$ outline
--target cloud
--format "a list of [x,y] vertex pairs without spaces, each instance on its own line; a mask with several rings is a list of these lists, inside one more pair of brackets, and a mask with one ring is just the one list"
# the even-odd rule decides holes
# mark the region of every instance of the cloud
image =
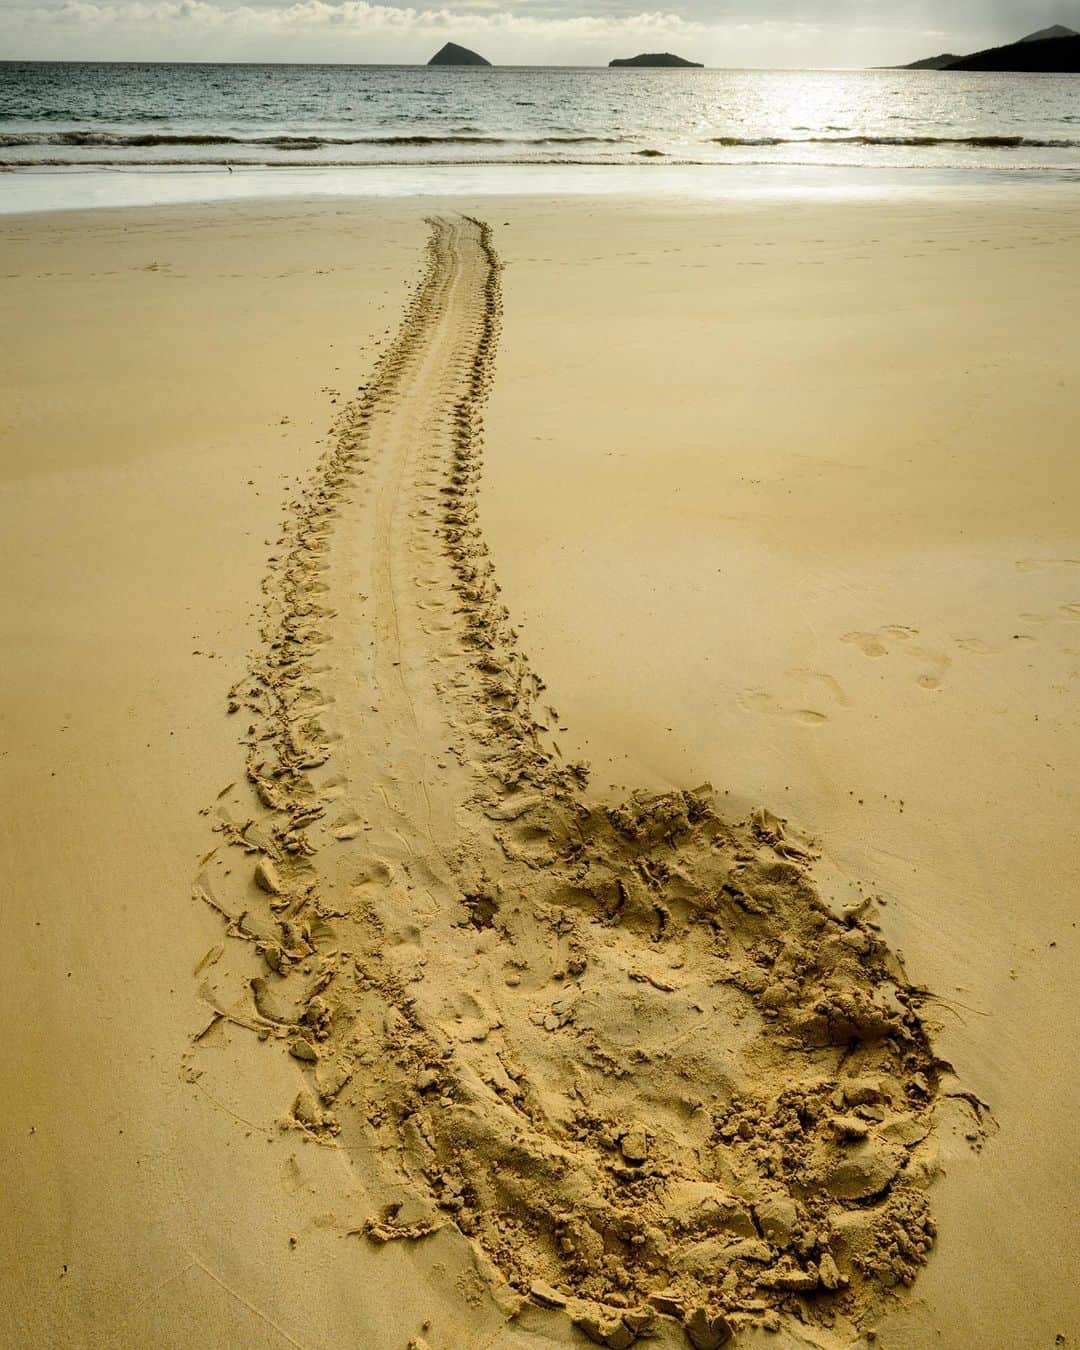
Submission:
[[0,0],[0,46],[18,57],[49,59],[364,61],[406,62],[424,60],[447,38],[481,46],[485,54],[498,63],[603,61],[629,43],[636,50],[657,45],[668,46],[706,33],[707,24],[668,10],[581,12],[577,5],[527,0],[483,0],[463,6],[420,7],[353,0],[294,0],[290,3],[215,3],[211,0],[58,0],[54,3],[7,6]]
[[470,4],[455,8],[369,3],[365,0],[297,0],[284,4],[233,4],[199,0],[59,0],[55,3],[0,8],[0,44],[16,55],[94,59],[250,59],[312,61],[415,61],[427,58],[429,43],[447,40],[486,43],[485,52],[498,62],[597,59],[613,42],[668,43],[706,32],[706,24],[663,9],[623,12],[582,12],[562,4],[534,4],[529,0]]
[[544,11],[535,8],[497,9],[486,5],[461,9],[407,7],[368,3],[364,0],[301,0],[285,5],[222,5],[203,0],[63,0],[60,4],[36,6],[29,12],[58,26],[184,24],[222,31],[227,29],[282,34],[346,29],[357,32],[392,33],[424,33],[454,29],[508,33],[607,37],[620,32],[695,33],[705,30],[704,23],[667,11],[596,14],[561,14],[549,7]]
[[[426,59],[431,41],[457,40],[478,45],[495,62],[595,62],[630,49],[673,48],[712,65],[878,64],[910,59],[948,47],[966,51],[1017,36],[1046,20],[1045,0],[952,0],[946,21],[939,0],[670,0],[659,9],[643,8],[639,0],[446,0],[440,5],[404,5],[356,0],[38,0],[0,0],[0,48],[13,56],[74,59],[373,61],[413,61]],[[1068,0],[1066,9],[1080,11],[1080,0]]]

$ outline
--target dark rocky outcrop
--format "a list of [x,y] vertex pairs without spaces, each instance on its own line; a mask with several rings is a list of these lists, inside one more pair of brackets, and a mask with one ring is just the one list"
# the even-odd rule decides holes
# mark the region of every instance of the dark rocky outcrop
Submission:
[[629,58],[615,59],[609,62],[609,67],[660,67],[703,68],[702,63],[693,62],[670,53],[648,53]]
[[910,63],[900,68],[915,70],[942,70],[947,68],[963,58],[957,54],[953,53],[947,53],[924,59]]
[[946,68],[951,71],[984,71],[1062,73],[1080,73],[1080,36],[1070,36],[1037,40],[1026,39],[1003,47],[989,49],[960,59]]
[[1080,69],[1080,34],[1062,25],[1054,25],[1028,35],[1013,43],[985,50],[966,56],[949,53],[913,62],[897,68],[917,70],[958,70],[979,71],[1054,72],[1071,73]]
[[1021,44],[1061,38],[1080,36],[1077,32],[1063,25],[1057,24],[1028,35],[1020,40]]
[[449,41],[429,60],[428,66],[491,66],[491,62],[477,53]]

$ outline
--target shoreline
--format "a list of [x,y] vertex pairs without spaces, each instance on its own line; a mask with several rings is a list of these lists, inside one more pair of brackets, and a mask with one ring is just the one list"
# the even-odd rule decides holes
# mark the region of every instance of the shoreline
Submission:
[[[705,775],[749,805],[782,808],[823,840],[837,898],[863,884],[888,899],[873,919],[916,981],[978,1013],[944,1017],[943,1043],[964,1084],[989,1099],[1000,1130],[975,1157],[959,1128],[941,1139],[947,1175],[931,1190],[942,1236],[909,1301],[883,1324],[882,1341],[915,1348],[1011,1322],[1042,1334],[1069,1330],[1067,1196],[1055,1196],[1076,1104],[1039,1098],[1043,1077],[1068,1082],[1068,889],[1080,863],[1060,841],[1060,813],[1074,792],[1064,700],[1075,662],[1070,459],[1072,332],[1047,351],[1040,337],[1075,274],[1078,234],[1068,213],[1038,195],[1010,204],[814,203],[795,219],[768,206],[729,211],[632,199],[483,199],[505,268],[503,332],[486,421],[486,463],[478,504],[505,603],[560,715],[556,731],[566,758],[591,757],[599,786],[691,787]],[[190,1317],[163,1288],[175,1243],[194,1253],[174,1291],[211,1290],[213,1271],[302,1343],[418,1334],[414,1307],[360,1243],[337,1235],[370,1213],[370,1193],[328,1153],[275,1130],[299,1070],[241,1036],[211,1053],[211,1075],[170,1088],[178,1054],[206,1020],[188,973],[222,940],[216,918],[193,903],[186,886],[206,838],[199,812],[237,771],[236,728],[220,704],[257,637],[253,613],[285,486],[312,467],[319,437],[395,328],[421,255],[427,200],[369,200],[58,214],[2,221],[15,413],[3,483],[19,662],[10,674],[15,815],[5,847],[21,884],[15,939],[38,955],[4,995],[39,1011],[21,1071],[30,1087],[17,1156],[53,1201],[32,1217],[39,1251],[73,1271],[57,1309],[44,1307],[50,1265],[24,1267],[16,1302],[40,1342],[109,1325],[109,1292],[131,1316],[108,1343],[143,1345],[157,1315]],[[151,1306],[117,1292],[139,1222],[102,1221],[98,1176],[122,1183],[149,1162],[130,1203],[156,1212],[162,1240],[137,1258]],[[442,1336],[463,1335],[451,1279],[392,1243],[393,1280],[431,1300]],[[47,1135],[40,1114],[70,1053],[114,1068],[113,1081],[80,1081],[85,1115],[59,1095]],[[208,1315],[241,1346],[263,1335],[227,1296]],[[979,323],[982,358],[976,369],[948,313]],[[480,1316],[493,1345],[526,1343],[487,1305]],[[70,898],[67,935],[35,936],[60,897]],[[84,821],[66,849],[49,849],[53,819]],[[97,1115],[124,1130],[92,1161]],[[461,1251],[436,1236],[435,1258],[462,1276]],[[352,1287],[378,1278],[389,1292],[374,1310]],[[64,1037],[73,1005],[91,1030],[77,1048]],[[52,1225],[62,1208],[75,1214],[75,1252]],[[67,762],[94,788],[47,775]],[[1020,726],[1015,706],[1037,708],[1040,728]],[[655,405],[631,391],[662,388]],[[110,503],[99,522],[85,503]]]
[[657,160],[635,164],[482,164],[365,166],[339,169],[234,166],[234,171],[193,165],[164,171],[136,166],[124,170],[74,167],[0,169],[0,218],[84,210],[133,210],[149,208],[271,202],[295,204],[428,198],[472,199],[553,197],[627,197],[651,202],[669,198],[686,202],[743,203],[897,201],[928,202],[936,199],[997,201],[1003,193],[1014,201],[1029,193],[1044,201],[1074,195],[1080,184],[1080,169],[1036,169],[764,164],[680,165]]

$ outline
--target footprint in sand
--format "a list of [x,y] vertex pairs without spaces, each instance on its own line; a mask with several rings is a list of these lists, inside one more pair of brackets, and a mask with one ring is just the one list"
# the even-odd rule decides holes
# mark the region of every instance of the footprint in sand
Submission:
[[843,707],[851,707],[851,702],[839,682],[831,675],[808,668],[794,668],[787,673],[792,676],[809,683],[816,684],[819,688],[823,688],[837,705]]
[[921,647],[907,645],[919,635],[919,630],[902,625],[886,625],[872,631],[854,631],[843,635],[841,640],[856,645],[865,656],[875,659],[890,655],[894,644],[902,644],[904,653],[919,660],[925,668],[916,678],[916,683],[926,690],[937,690],[942,686],[945,674],[952,662],[946,654]]
[[[829,720],[829,714],[807,706],[802,706],[801,701],[786,702],[763,690],[747,690],[738,695],[738,703],[744,710],[776,716],[786,717],[802,725],[819,726]],[[805,668],[788,670],[787,675],[796,681],[815,686],[818,692],[825,691],[838,706],[850,707],[850,701],[837,680],[829,674]]]
[[888,645],[889,640],[905,642],[918,635],[918,630],[898,625],[888,625],[873,631],[853,631],[842,636],[842,641],[854,644],[868,657],[878,658],[889,654],[890,649]]
[[821,725],[829,720],[827,714],[812,709],[787,706],[765,690],[744,691],[737,695],[737,702],[745,711],[787,717],[800,724],[811,726]]
[[954,639],[958,647],[967,652],[980,655],[985,655],[992,654],[994,649],[988,644],[979,638]]
[[951,659],[944,654],[922,649],[913,649],[909,653],[917,657],[925,663],[926,669],[917,677],[916,682],[921,688],[932,691],[936,691],[942,687],[945,675],[951,665]]
[[1061,617],[1067,620],[1074,621],[1080,621],[1080,602],[1061,605],[1058,612]]

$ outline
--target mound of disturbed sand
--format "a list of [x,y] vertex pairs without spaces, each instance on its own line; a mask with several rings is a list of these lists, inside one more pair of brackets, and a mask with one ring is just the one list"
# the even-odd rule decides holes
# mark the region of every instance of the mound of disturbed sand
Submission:
[[483,410],[500,328],[499,266],[485,225],[434,221],[427,266],[375,379],[344,412],[315,479],[292,507],[267,586],[265,642],[229,704],[245,715],[249,802],[219,805],[217,829],[249,858],[239,883],[222,855],[209,861],[195,888],[252,950],[253,972],[243,991],[205,988],[216,1010],[206,1033],[229,1021],[278,1039],[311,1075],[285,1122],[328,1145],[382,1155],[386,1193],[364,1228],[371,1241],[415,1240],[453,1224],[474,1243],[508,1316],[530,1298],[605,1346],[621,1347],[677,1321],[694,1347],[719,1346],[744,1324],[778,1327],[782,1314],[846,1336],[872,1319],[890,1289],[913,1282],[935,1239],[927,1199],[941,1071],[919,1014],[919,994],[858,912],[834,914],[820,900],[808,875],[811,849],[765,809],[736,824],[720,817],[708,788],[604,804],[589,799],[584,766],[563,764],[550,730],[556,719],[503,611],[476,515]]

